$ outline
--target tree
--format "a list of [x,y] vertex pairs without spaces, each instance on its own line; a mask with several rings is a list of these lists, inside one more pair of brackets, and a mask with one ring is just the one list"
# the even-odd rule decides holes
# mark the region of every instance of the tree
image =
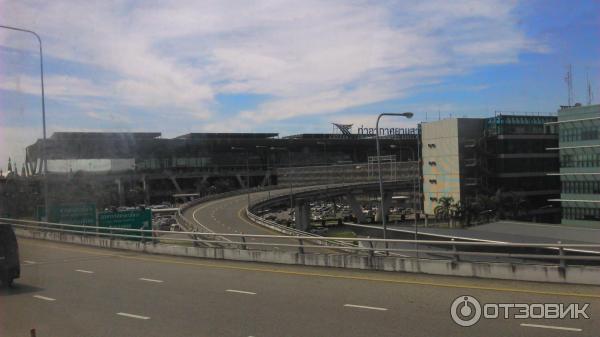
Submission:
[[438,204],[439,205],[434,208],[434,213],[436,217],[440,219],[449,220],[451,213],[452,209],[452,205],[455,199],[451,196],[447,196],[445,197],[440,197],[438,200]]
[[498,206],[498,202],[496,196],[491,197],[485,194],[481,194],[477,196],[475,200],[471,205],[472,212],[476,215],[476,217],[480,219],[485,216],[485,220],[489,222],[490,218],[497,216]]
[[516,193],[512,192],[503,196],[503,203],[507,209],[511,211],[509,216],[513,219],[517,219],[522,211],[526,211],[529,207],[529,203],[527,199],[522,196]]

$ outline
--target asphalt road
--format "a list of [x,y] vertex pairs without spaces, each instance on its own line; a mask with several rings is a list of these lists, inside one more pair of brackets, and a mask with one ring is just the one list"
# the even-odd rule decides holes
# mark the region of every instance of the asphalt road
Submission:
[[[205,231],[207,229],[212,232],[219,233],[269,235],[282,235],[282,234],[253,223],[245,216],[245,208],[247,205],[247,194],[240,195],[212,201],[200,204],[185,211],[183,215],[187,220],[198,225],[198,231]],[[298,242],[285,239],[265,238],[251,238],[246,242],[264,242],[274,244],[297,244]],[[298,250],[294,247],[287,247],[282,245],[268,246],[248,245],[248,248],[253,249]],[[252,201],[267,198],[268,192],[257,192],[251,194]],[[286,193],[290,190],[284,189],[270,192],[272,196]],[[241,240],[230,236],[229,240],[236,242]],[[310,252],[311,248],[305,251]]]
[[[35,328],[39,337],[60,336],[237,336],[273,337],[290,336],[597,336],[600,324],[600,287],[500,281],[410,274],[287,266],[169,257],[108,250],[20,238],[22,274],[15,289],[0,289],[0,336],[29,336],[29,329]],[[522,303],[591,303],[587,312],[591,319],[570,320],[549,320],[483,319],[470,328],[460,327],[452,321],[449,310],[453,300],[462,295],[472,295],[481,302]]]

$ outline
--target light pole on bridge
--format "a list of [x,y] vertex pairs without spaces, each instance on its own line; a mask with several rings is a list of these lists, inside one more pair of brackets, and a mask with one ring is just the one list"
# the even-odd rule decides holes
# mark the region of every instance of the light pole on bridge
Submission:
[[[386,216],[384,206],[384,197],[382,176],[381,169],[381,165],[380,144],[379,139],[380,137],[379,122],[382,116],[399,116],[407,118],[412,118],[414,114],[411,112],[405,112],[403,113],[382,113],[378,115],[376,123],[376,145],[378,168],[378,174],[380,197],[380,212],[382,221],[383,235],[383,239],[386,240],[387,239],[387,229]],[[388,253],[388,244],[385,240],[386,256]]]
[[3,25],[0,25],[0,28],[27,33],[34,35],[38,41],[39,45],[40,65],[41,94],[42,114],[43,137],[42,148],[42,156],[41,160],[44,179],[43,180],[43,187],[46,221],[48,218],[49,213],[48,204],[48,186],[47,167],[46,144],[47,137],[46,132],[46,124],[45,101],[44,78],[43,62],[42,41],[40,36],[34,31],[16,27]]

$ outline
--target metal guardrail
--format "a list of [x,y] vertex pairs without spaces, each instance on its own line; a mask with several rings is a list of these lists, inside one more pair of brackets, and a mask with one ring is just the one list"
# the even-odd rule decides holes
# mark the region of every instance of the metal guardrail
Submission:
[[[568,262],[600,262],[600,244],[527,243],[466,242],[459,241],[413,240],[362,238],[337,238],[333,240],[327,237],[313,236],[261,235],[222,233],[176,232],[180,234],[187,234],[191,238],[167,238],[171,242],[191,243],[195,245],[202,244],[218,244],[224,247],[230,247],[246,250],[259,250],[276,246],[295,248],[299,253],[304,254],[306,248],[312,248],[321,249],[325,247],[347,251],[351,254],[361,253],[373,256],[378,253],[403,253],[416,252],[416,249],[402,248],[378,248],[376,244],[387,242],[389,247],[393,244],[411,244],[447,246],[450,250],[428,250],[427,253],[444,256],[451,260],[458,261],[463,257],[474,257],[528,259],[555,263],[564,267]],[[105,237],[111,239],[135,239],[144,244],[160,244],[160,238],[156,234],[170,234],[174,232],[168,231],[114,228],[53,223],[28,220],[0,218],[0,223],[10,224],[17,228],[34,231],[42,231],[63,233],[94,237]],[[492,253],[484,251],[474,251],[475,248],[484,249],[489,247],[538,248],[546,248],[551,247],[557,249],[557,254]],[[595,249],[599,250],[593,254],[567,255],[565,249]],[[334,241],[350,243],[357,242],[363,243],[355,246],[336,245]],[[471,251],[458,251],[457,247],[469,247]],[[285,242],[267,242],[268,239],[277,239]],[[309,244],[317,240],[327,244]],[[145,237],[143,233],[152,233],[152,238]],[[263,239],[263,241],[249,241],[249,239]],[[229,238],[228,242],[218,238]],[[230,238],[239,239],[235,242]]]

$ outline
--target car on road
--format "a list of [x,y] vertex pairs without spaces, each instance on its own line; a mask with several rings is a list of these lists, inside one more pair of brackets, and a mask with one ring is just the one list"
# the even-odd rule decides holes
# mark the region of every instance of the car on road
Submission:
[[19,278],[20,276],[20,266],[17,240],[13,229],[10,224],[0,224],[0,280],[3,286],[12,287],[14,279]]

